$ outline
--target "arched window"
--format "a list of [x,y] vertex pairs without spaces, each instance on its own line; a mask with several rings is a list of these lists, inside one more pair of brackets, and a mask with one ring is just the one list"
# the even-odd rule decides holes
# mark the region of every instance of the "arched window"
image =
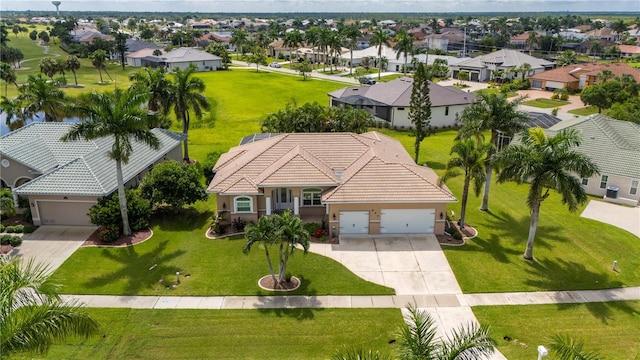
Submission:
[[317,188],[308,188],[302,190],[302,205],[305,206],[318,206],[322,205],[321,202],[321,198],[322,190]]
[[234,199],[234,209],[236,213],[252,213],[253,211],[253,202],[251,197],[244,196],[240,196],[235,198]]

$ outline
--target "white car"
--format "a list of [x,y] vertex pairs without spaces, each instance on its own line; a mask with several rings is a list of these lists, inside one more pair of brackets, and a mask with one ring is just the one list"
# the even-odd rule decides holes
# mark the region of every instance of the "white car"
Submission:
[[269,64],[269,67],[276,68],[281,68],[281,67],[280,63],[276,62],[273,62]]

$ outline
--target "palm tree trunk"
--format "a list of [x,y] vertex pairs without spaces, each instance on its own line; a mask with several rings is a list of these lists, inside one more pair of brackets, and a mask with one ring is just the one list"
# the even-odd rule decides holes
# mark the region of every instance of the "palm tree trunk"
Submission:
[[381,49],[381,48],[379,48],[378,56],[379,62],[378,67],[379,69],[378,76],[379,81],[381,77],[382,64]]
[[75,84],[76,86],[78,85],[76,72],[74,70],[73,72]]
[[535,237],[539,216],[540,207],[541,203],[540,196],[538,198],[533,205],[531,216],[530,226],[529,231],[527,243],[525,252],[523,257],[528,260],[533,260],[533,249]]
[[274,282],[274,288],[275,288],[277,284],[277,280],[273,267],[268,249],[268,245],[265,243],[264,242],[265,251],[267,259],[268,266],[273,280]]
[[470,176],[467,171],[466,173],[465,171],[465,177],[464,181],[462,197],[461,202],[461,209],[459,223],[460,229],[464,229],[466,213],[466,209],[468,198],[469,187],[470,181]]
[[[183,116],[183,134],[188,135],[189,126],[189,122],[190,122],[188,110],[187,110]],[[184,142],[183,140],[183,145],[184,153],[183,155],[186,160],[189,160],[188,143],[188,138],[185,138]]]
[[129,223],[126,197],[123,178],[122,165],[122,160],[116,160],[117,181],[118,189],[118,195],[122,220],[122,231],[123,235],[127,236],[131,235],[131,231]]
[[486,178],[484,190],[482,203],[480,209],[480,210],[484,211],[488,211],[488,205],[490,188],[491,184],[492,174],[492,166],[487,164],[486,166],[485,164],[486,174]]
[[98,68],[100,77],[100,82],[103,83],[103,79],[102,75],[101,70],[102,69]]
[[280,244],[279,253],[279,271],[277,285],[279,285],[283,283],[284,278],[286,270],[286,262],[284,258],[285,254],[284,253],[284,244],[282,243]]
[[107,75],[112,82],[113,80],[109,73],[107,72],[106,68],[106,66],[104,70]]
[[352,47],[350,54],[350,75],[352,75],[353,71],[353,49]]

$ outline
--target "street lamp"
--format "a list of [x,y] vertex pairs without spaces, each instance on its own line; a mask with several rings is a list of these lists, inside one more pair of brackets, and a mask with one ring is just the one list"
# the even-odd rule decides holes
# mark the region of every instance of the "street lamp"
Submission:
[[542,358],[548,355],[548,350],[543,345],[539,345],[537,349],[538,353],[538,360],[542,360]]

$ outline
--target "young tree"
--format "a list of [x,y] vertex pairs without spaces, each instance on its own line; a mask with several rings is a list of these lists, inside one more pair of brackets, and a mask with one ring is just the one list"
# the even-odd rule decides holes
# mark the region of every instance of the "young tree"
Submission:
[[404,57],[403,74],[406,75],[407,71],[407,64],[409,55],[413,55],[414,51],[413,40],[413,36],[410,34],[404,28],[395,36],[396,44],[393,49],[396,50],[396,59],[400,59],[402,53]]
[[191,164],[181,164],[175,161],[167,161],[157,165],[144,177],[140,187],[141,195],[145,198],[149,200],[152,206],[166,204],[176,211],[182,209],[184,205],[189,205],[199,201],[205,201],[208,197],[205,186],[200,180],[201,174],[195,166]]
[[298,63],[295,67],[296,70],[303,76],[303,80],[307,81],[307,78],[308,74],[312,72],[313,69],[309,60],[307,59],[306,59],[302,62]]
[[588,178],[598,173],[598,167],[585,155],[575,150],[581,143],[580,135],[575,129],[563,130],[552,136],[547,136],[542,128],[534,128],[522,134],[521,144],[516,145],[512,144],[495,155],[494,161],[500,169],[497,182],[514,181],[520,184],[527,182],[531,184],[527,198],[527,204],[531,212],[531,218],[528,239],[524,258],[532,261],[535,236],[542,202],[550,195],[550,191],[554,190],[562,196],[562,204],[566,204],[571,212],[577,211],[579,205],[585,202],[588,198],[581,184],[581,178]]
[[610,108],[613,104],[604,87],[598,84],[588,86],[581,91],[580,96],[581,101],[586,105],[592,105],[598,107],[598,113],[602,113],[602,109],[606,109]]
[[15,70],[9,64],[2,62],[0,64],[0,79],[4,81],[5,83],[5,98],[8,94],[8,84],[11,83],[15,85],[17,88],[17,76]]
[[53,344],[73,336],[88,338],[98,332],[99,324],[83,311],[78,302],[62,300],[57,293],[57,286],[49,280],[49,270],[46,266],[36,263],[32,260],[23,262],[22,258],[0,256],[0,283],[2,287],[0,294],[0,345],[4,355],[21,352],[33,352],[45,355]]
[[66,70],[73,72],[75,84],[76,86],[78,85],[76,71],[81,68],[81,64],[78,58],[74,55],[69,55],[66,60],[65,62],[65,66]]
[[486,175],[484,171],[484,165],[487,153],[491,145],[479,142],[474,139],[458,140],[451,149],[450,155],[456,154],[457,156],[450,159],[447,164],[445,174],[439,181],[444,184],[448,179],[458,175],[458,169],[464,170],[464,179],[459,222],[460,228],[464,229],[466,214],[466,209],[470,184],[473,180],[475,195],[479,196],[482,185],[486,179]]
[[80,115],[85,117],[85,121],[75,124],[60,140],[69,141],[82,139],[89,140],[105,137],[111,137],[114,141],[108,156],[116,162],[116,176],[118,188],[118,195],[122,220],[122,233],[127,236],[131,234],[129,222],[123,175],[122,166],[128,163],[133,150],[132,141],[140,142],[154,149],[159,148],[159,140],[149,129],[149,118],[146,110],[143,106],[147,100],[147,94],[137,92],[131,88],[127,90],[117,89],[112,92],[99,93],[94,92],[89,95],[89,101],[85,104],[79,104],[73,108]]
[[103,69],[107,75],[108,75],[110,80],[112,80],[110,76],[106,70],[106,62],[108,58],[107,52],[104,50],[96,50],[89,56],[92,62],[93,66],[97,68],[99,72],[100,76],[100,82],[103,83],[102,73]]
[[459,71],[457,75],[457,79],[461,81],[459,82],[462,84],[464,84],[464,81],[468,81],[470,77],[470,74],[466,71]]
[[259,66],[261,65],[266,66],[267,64],[267,56],[265,51],[262,47],[255,46],[252,51],[251,55],[248,56],[247,61],[248,64],[255,63],[256,65],[256,72],[259,72]]
[[125,54],[128,49],[128,45],[127,47],[126,41],[129,37],[129,35],[125,33],[117,32],[114,37],[115,39],[115,44],[114,48],[118,54],[120,59],[121,65],[123,70],[125,70],[126,61]]
[[463,111],[460,119],[463,127],[459,130],[458,139],[476,138],[477,142],[481,140],[485,132],[490,131],[490,139],[489,144],[494,146],[488,150],[487,157],[488,160],[485,165],[486,178],[481,210],[488,211],[488,203],[493,167],[490,161],[496,151],[499,150],[498,143],[500,133],[501,134],[511,137],[515,134],[525,129],[528,116],[526,112],[517,110],[518,106],[525,98],[519,98],[513,101],[508,101],[505,97],[495,94],[488,95],[480,95],[478,99]]
[[[248,254],[254,244],[262,242],[264,247],[270,272],[275,285],[274,288],[281,288],[286,279],[287,271],[287,265],[289,257],[293,253],[297,246],[301,246],[305,254],[308,250],[309,246],[309,233],[304,229],[301,218],[292,215],[290,211],[286,211],[283,215],[274,214],[274,215],[260,217],[257,225],[249,224],[245,229],[245,237],[247,241],[243,249],[244,254]],[[275,273],[269,253],[269,248],[273,245],[278,245],[279,262],[278,273]]]
[[385,31],[381,28],[377,28],[372,34],[372,36],[370,40],[370,44],[374,46],[378,46],[378,62],[379,68],[378,75],[378,79],[380,79],[383,65],[382,56],[382,50],[383,46],[389,46],[389,37]]
[[424,138],[429,135],[430,128],[431,108],[431,103],[429,95],[429,83],[430,77],[423,64],[424,63],[420,63],[415,73],[410,101],[409,118],[415,129],[415,137],[414,146],[415,154],[414,159],[417,164],[418,162],[420,145]]
[[[187,136],[190,124],[190,113],[192,110],[197,118],[201,118],[204,110],[210,110],[210,105],[209,101],[203,93],[206,87],[204,81],[200,78],[192,76],[197,70],[195,66],[191,65],[185,70],[176,67],[172,72],[173,78],[170,90],[169,104],[173,105],[174,111],[176,118],[182,121],[182,132]],[[188,144],[186,137],[183,143],[184,150],[183,157],[189,161]]]

